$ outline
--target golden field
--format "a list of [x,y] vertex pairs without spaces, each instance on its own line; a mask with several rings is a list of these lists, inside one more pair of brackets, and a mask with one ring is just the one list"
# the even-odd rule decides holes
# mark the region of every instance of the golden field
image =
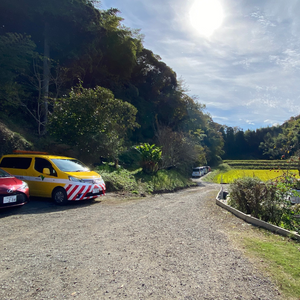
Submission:
[[294,175],[298,178],[300,179],[300,177],[298,174],[298,170],[288,170],[290,171],[282,170],[256,170],[250,169],[252,170],[242,169],[233,169],[224,173],[220,173],[215,176],[213,181],[217,183],[232,183],[234,179],[246,177],[256,177],[265,182],[272,179],[275,179],[282,176],[288,172],[289,174]]

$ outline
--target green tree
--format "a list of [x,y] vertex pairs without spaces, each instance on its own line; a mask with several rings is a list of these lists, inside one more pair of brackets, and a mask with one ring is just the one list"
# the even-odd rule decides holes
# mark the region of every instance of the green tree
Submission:
[[137,111],[131,104],[115,98],[113,94],[110,90],[100,87],[89,89],[84,88],[80,85],[70,91],[69,97],[57,100],[55,104],[49,129],[50,134],[58,141],[74,147],[87,154],[94,159],[103,156],[109,156],[116,160],[119,152],[122,150],[123,144],[122,142],[128,131],[138,127],[135,118]]
[[[170,168],[176,168],[181,171],[181,173],[190,175],[190,172],[195,163],[196,165],[199,160],[203,164],[205,163],[201,160],[204,153],[204,149],[197,144],[197,139],[186,133],[171,130],[172,128],[164,126],[157,124],[156,135],[157,144],[161,147],[162,151],[161,164],[161,168],[167,169]],[[206,159],[205,162],[206,165]]]
[[[156,120],[163,125],[168,126],[175,127],[180,119],[179,114],[181,110],[185,110],[185,104],[176,90],[177,84],[176,73],[162,61],[160,57],[148,49],[144,49],[137,55],[137,62],[132,74],[131,83],[138,89],[138,94],[129,101],[138,109],[137,121],[141,124],[141,129],[140,136],[144,139],[152,139],[155,135],[155,128]],[[134,88],[130,90],[134,93]]]
[[0,101],[0,106],[1,110],[4,110],[4,107],[10,106],[17,107],[19,103],[18,98],[18,94],[22,89],[20,85],[17,80],[21,75],[29,71],[30,67],[31,60],[34,52],[35,46],[34,42],[28,36],[16,33],[12,33],[11,32],[0,36]]
[[235,157],[238,158],[242,159],[245,158],[245,154],[247,150],[247,147],[244,132],[242,129],[239,129],[235,134]]
[[99,22],[99,13],[93,6],[91,1],[87,0],[65,0],[61,1],[57,0],[48,1],[28,0],[2,0],[0,6],[1,32],[8,32],[6,31],[22,33],[25,32],[31,35],[37,46],[37,51],[43,58],[43,82],[42,87],[43,109],[43,124],[47,125],[49,98],[50,72],[50,65],[51,59],[57,60],[68,57],[69,58],[79,53],[78,47],[83,45],[77,41],[81,40],[89,41],[91,27],[96,26]]

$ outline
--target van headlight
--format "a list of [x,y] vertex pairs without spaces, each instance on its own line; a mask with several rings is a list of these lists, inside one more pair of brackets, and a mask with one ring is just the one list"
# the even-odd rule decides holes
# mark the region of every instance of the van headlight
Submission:
[[28,188],[28,184],[26,182],[22,181],[22,185],[16,190],[23,190],[27,188]]
[[71,181],[78,182],[82,182],[82,179],[77,178],[75,177],[69,176],[69,180]]
[[101,175],[100,178],[94,179],[92,183],[94,184],[98,184],[102,183],[102,180],[103,182]]

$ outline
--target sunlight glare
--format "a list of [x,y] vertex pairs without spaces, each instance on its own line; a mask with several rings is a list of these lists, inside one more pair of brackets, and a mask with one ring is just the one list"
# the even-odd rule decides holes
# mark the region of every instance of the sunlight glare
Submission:
[[223,8],[218,0],[196,0],[192,6],[190,10],[190,21],[193,27],[202,35],[208,37],[212,35],[214,31],[220,27],[223,21],[224,17]]

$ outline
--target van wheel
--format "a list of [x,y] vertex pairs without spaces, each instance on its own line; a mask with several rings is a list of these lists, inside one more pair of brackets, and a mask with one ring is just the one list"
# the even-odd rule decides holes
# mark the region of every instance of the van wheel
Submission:
[[68,203],[67,194],[64,188],[59,187],[55,189],[54,190],[52,193],[52,198],[55,202],[56,204],[60,205],[64,205]]

